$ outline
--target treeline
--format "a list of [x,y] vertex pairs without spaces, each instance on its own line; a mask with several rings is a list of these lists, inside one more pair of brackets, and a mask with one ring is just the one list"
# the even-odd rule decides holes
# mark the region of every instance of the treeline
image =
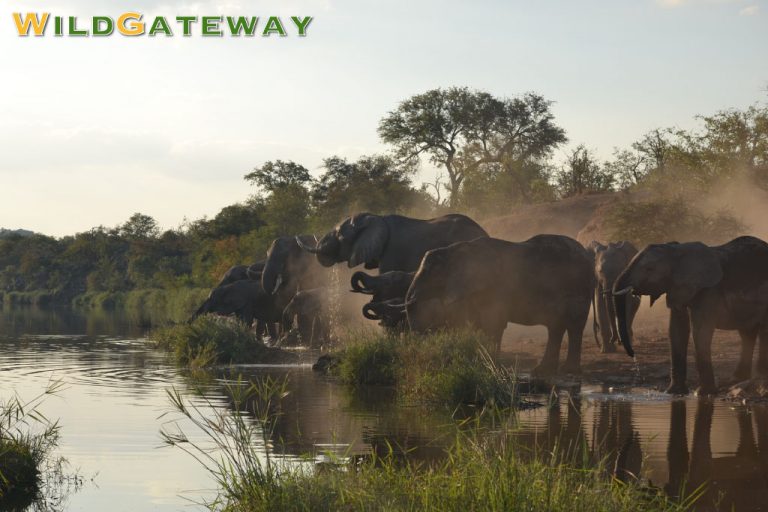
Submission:
[[[281,235],[323,231],[352,212],[399,213],[425,218],[455,210],[479,218],[507,213],[520,205],[561,199],[577,195],[625,189],[651,191],[654,202],[677,204],[676,198],[711,195],[722,181],[744,176],[757,186],[768,188],[768,106],[757,105],[741,110],[726,110],[701,118],[699,129],[688,131],[672,128],[654,129],[627,148],[615,149],[611,160],[599,161],[593,149],[578,145],[559,160],[557,150],[568,142],[565,131],[556,124],[550,102],[533,93],[510,99],[464,88],[433,89],[405,100],[381,120],[378,134],[393,149],[389,154],[364,156],[354,162],[334,155],[326,159],[317,178],[298,162],[267,161],[244,176],[255,192],[245,202],[227,206],[214,217],[187,222],[177,228],[162,231],[154,219],[139,212],[115,228],[100,226],[85,232],[60,238],[24,232],[4,232],[0,239],[0,292],[5,298],[24,297],[66,302],[87,293],[116,293],[142,289],[210,288],[230,265],[261,260],[272,239]],[[416,186],[412,179],[424,159],[441,169],[435,182]],[[643,220],[635,215],[644,208],[636,205],[624,215],[616,215],[616,225],[631,232]],[[670,208],[670,215],[680,217],[680,209]],[[734,224],[728,220],[720,223],[730,230]]]

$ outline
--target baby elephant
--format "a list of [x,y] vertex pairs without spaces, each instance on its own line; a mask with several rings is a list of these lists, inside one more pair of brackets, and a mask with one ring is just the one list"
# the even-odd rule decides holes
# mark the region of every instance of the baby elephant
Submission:
[[[615,352],[619,338],[619,334],[615,309],[612,294],[613,284],[627,266],[638,251],[629,241],[611,242],[606,246],[594,240],[588,247],[588,251],[594,255],[594,268],[596,280],[596,285],[594,297],[593,328],[594,337],[602,353]],[[633,320],[640,306],[640,298],[632,295],[627,302],[626,317],[627,326],[631,333]]]

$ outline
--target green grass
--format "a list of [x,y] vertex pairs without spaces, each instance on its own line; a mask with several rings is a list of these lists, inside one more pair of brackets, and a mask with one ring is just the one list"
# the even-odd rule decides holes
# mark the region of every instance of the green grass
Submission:
[[42,476],[42,468],[59,439],[59,426],[57,422],[51,422],[40,412],[39,407],[45,397],[54,393],[61,387],[59,383],[52,383],[43,393],[29,401],[23,402],[16,396],[0,404],[0,509],[10,509],[21,503],[30,503],[37,495]]
[[409,402],[436,404],[452,407],[465,404],[506,407],[516,404],[515,376],[512,372],[496,364],[486,349],[487,341],[482,334],[472,331],[443,331],[428,335],[407,334],[393,335],[371,332],[356,333],[348,335],[350,339],[342,349],[334,355],[339,362],[329,371],[344,383],[353,386],[377,385],[394,386],[402,399]]
[[177,324],[156,329],[150,332],[149,339],[159,347],[170,352],[178,364],[195,369],[203,368],[216,364],[271,363],[282,363],[293,362],[298,358],[295,354],[266,346],[258,339],[250,328],[242,323],[229,318],[218,317],[213,315],[202,315],[190,323]]
[[[455,439],[443,458],[429,464],[405,460],[396,456],[378,457],[374,454],[356,461],[328,454],[331,462],[318,466],[308,463],[298,464],[275,458],[263,446],[273,446],[274,422],[287,389],[286,382],[267,378],[247,386],[241,383],[228,391],[233,398],[233,411],[187,403],[177,392],[169,392],[175,412],[207,436],[204,446],[196,444],[182,431],[162,432],[165,442],[186,451],[205,467],[218,484],[218,497],[207,505],[211,510],[246,511],[296,510],[301,511],[510,511],[515,510],[556,512],[681,511],[689,509],[696,496],[678,504],[665,497],[661,490],[642,486],[638,483],[623,483],[610,477],[610,468],[600,464],[592,468],[585,459],[549,453],[537,453],[516,444],[513,430],[497,427],[485,429],[479,420],[457,424]],[[211,443],[217,447],[217,451],[210,450]]]

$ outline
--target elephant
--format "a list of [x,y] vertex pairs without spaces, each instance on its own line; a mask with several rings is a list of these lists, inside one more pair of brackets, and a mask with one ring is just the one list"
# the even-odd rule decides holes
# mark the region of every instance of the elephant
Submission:
[[311,347],[318,346],[321,342],[330,340],[330,322],[328,306],[327,288],[316,288],[297,292],[283,311],[283,325],[292,325],[295,318],[300,339]]
[[409,272],[417,270],[425,253],[429,250],[447,246],[455,242],[466,241],[488,236],[484,229],[470,218],[459,214],[451,214],[427,220],[415,219],[393,214],[384,216],[367,213],[359,213],[340,222],[334,229],[323,236],[316,244],[310,245],[305,240],[297,239],[298,244],[305,250],[317,256],[317,260],[324,266],[328,267],[346,261],[350,268],[363,264],[368,270],[378,268],[380,273],[397,270]]
[[377,276],[373,276],[361,271],[353,273],[351,280],[352,292],[372,295],[371,301],[363,306],[363,315],[367,318],[373,320],[379,320],[382,326],[390,328],[398,328],[406,325],[406,318],[401,310],[387,307],[393,303],[403,303],[406,294],[416,272],[390,271]]
[[317,242],[313,235],[301,235],[296,237],[288,236],[279,237],[273,241],[267,253],[267,257],[261,276],[261,282],[264,289],[275,297],[276,306],[283,310],[299,290],[304,290],[327,287],[329,280],[328,271],[317,263],[312,255],[301,249],[299,242],[308,244]]
[[754,237],[742,236],[720,246],[708,246],[700,242],[651,244],[638,253],[614,283],[613,292],[621,342],[630,356],[634,356],[631,335],[627,325],[627,299],[629,295],[650,295],[652,305],[661,295],[666,294],[666,304],[670,311],[669,332],[671,351],[671,377],[667,393],[688,394],[686,361],[689,338],[692,330],[699,381],[699,394],[709,394],[717,392],[710,351],[714,329],[737,330],[742,340],[740,358],[735,374],[737,381],[749,378],[752,371],[752,357],[756,340],[759,336],[758,374],[768,376],[768,243]]
[[[203,314],[209,313],[221,315],[232,315],[249,326],[256,320],[262,324],[272,338],[277,339],[274,324],[281,320],[281,311],[275,307],[271,296],[265,292],[259,281],[245,279],[214,288],[208,297],[192,316],[190,321]],[[257,326],[257,331],[260,335],[261,328]]]
[[573,239],[560,235],[537,235],[523,242],[517,243],[486,237],[467,242],[459,242],[447,247],[427,252],[411,284],[404,304],[411,329],[422,332],[441,327],[459,327],[468,324],[483,331],[495,344],[498,353],[503,332],[508,322],[530,325],[545,325],[549,333],[544,358],[534,370],[537,375],[547,375],[557,371],[559,353],[564,334],[568,333],[568,354],[562,372],[579,373],[583,330],[589,314],[594,286],[592,261],[586,249]]
[[[619,339],[618,329],[612,295],[613,284],[620,274],[638,251],[629,241],[611,242],[606,246],[594,240],[588,247],[588,251],[594,255],[594,269],[596,280],[596,286],[594,296],[593,329],[595,339],[603,353],[611,353],[616,351],[616,345]],[[627,324],[631,336],[632,330],[632,323],[640,305],[640,299],[634,296],[630,296],[627,311]]]
[[246,265],[236,265],[229,268],[222,277],[216,286],[217,287],[232,283],[236,281],[247,279],[258,280],[261,278],[261,273],[264,267],[265,262],[261,261],[248,266]]

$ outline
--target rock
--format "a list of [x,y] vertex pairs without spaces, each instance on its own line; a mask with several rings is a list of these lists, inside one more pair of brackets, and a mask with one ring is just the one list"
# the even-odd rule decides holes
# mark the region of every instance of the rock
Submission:
[[317,371],[325,374],[329,373],[340,364],[340,359],[338,356],[331,354],[324,354],[319,357],[317,361],[312,367],[313,371]]

